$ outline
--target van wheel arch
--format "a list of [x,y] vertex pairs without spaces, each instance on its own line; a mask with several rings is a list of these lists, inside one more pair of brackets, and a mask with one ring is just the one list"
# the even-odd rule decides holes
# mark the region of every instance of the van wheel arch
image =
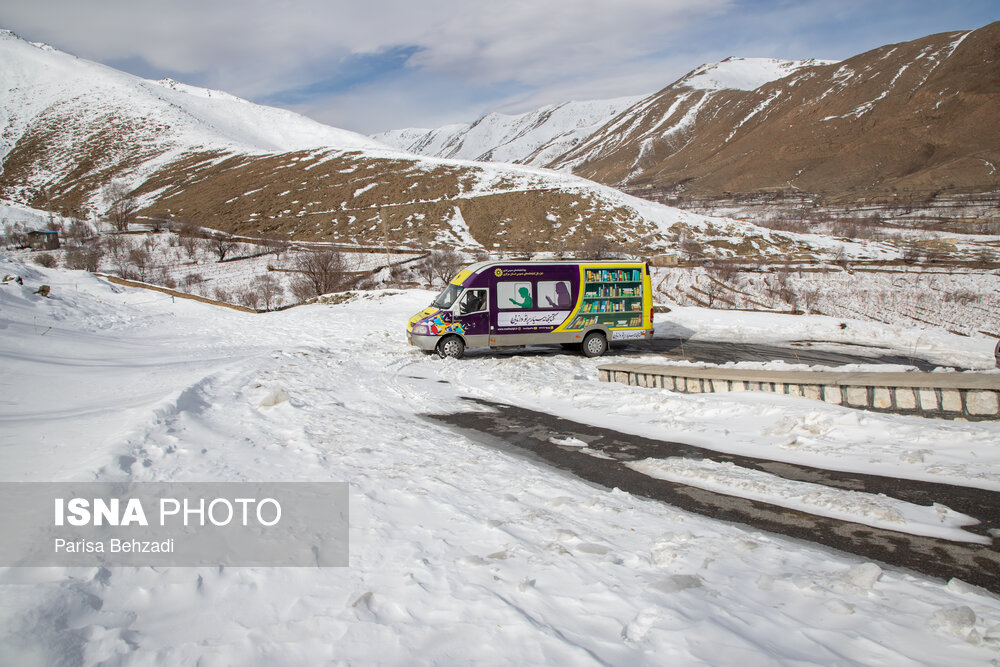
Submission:
[[595,330],[586,334],[581,345],[582,352],[587,357],[600,357],[608,350],[608,342],[607,337],[603,331]]
[[436,346],[437,353],[439,357],[444,358],[451,357],[449,358],[459,359],[463,357],[466,345],[463,339],[459,336],[455,334],[451,334],[441,339]]

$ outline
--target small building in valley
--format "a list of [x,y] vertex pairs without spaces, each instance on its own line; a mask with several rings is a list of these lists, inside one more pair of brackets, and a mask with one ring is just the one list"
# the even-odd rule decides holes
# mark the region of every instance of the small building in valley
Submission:
[[36,230],[28,233],[29,243],[29,247],[34,250],[51,250],[60,248],[60,242],[58,232],[46,230]]

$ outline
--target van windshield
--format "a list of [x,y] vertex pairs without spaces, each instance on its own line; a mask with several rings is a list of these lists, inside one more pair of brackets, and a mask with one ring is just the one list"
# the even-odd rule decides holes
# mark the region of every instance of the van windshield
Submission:
[[461,292],[463,288],[459,285],[449,284],[437,297],[431,304],[431,306],[443,310],[450,309]]

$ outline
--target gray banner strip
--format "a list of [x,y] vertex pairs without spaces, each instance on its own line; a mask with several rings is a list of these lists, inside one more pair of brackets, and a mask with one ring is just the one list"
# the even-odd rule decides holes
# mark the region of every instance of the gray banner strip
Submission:
[[297,482],[97,483],[93,482],[69,483],[0,482],[0,566],[258,566],[337,567],[349,565],[349,498],[347,482]]

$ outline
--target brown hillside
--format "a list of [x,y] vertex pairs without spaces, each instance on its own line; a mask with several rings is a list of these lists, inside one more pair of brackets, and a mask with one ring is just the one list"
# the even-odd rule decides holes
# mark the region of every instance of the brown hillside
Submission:
[[750,92],[736,90],[702,91],[675,84],[619,117],[553,166],[577,163],[575,173],[602,182],[630,187],[657,186],[696,195],[795,189],[816,193],[832,200],[908,192],[983,192],[1000,189],[1000,124],[996,124],[1000,105],[1000,22],[972,32],[943,33],[910,42],[882,47],[836,64],[811,66]]
[[420,247],[469,244],[473,239],[487,249],[560,250],[579,247],[594,233],[634,245],[639,239],[667,240],[630,208],[604,199],[587,189],[561,190],[541,179],[534,183],[512,178],[481,188],[481,181],[490,177],[477,168],[401,159],[377,158],[360,153],[310,151],[266,156],[191,154],[155,173],[135,192],[138,196],[155,195],[155,201],[141,215],[193,221],[205,226],[247,236],[277,236],[301,240]]

